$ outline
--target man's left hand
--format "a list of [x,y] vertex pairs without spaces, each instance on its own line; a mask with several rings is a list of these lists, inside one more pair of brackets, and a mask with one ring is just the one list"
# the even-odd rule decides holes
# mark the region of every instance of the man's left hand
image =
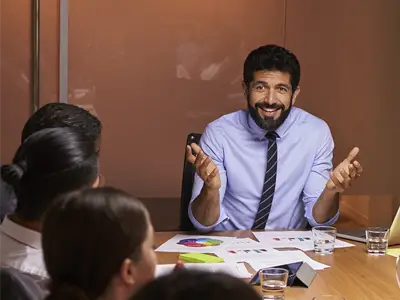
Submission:
[[354,181],[359,177],[360,177],[363,170],[361,164],[357,161],[355,159],[359,152],[359,148],[355,146],[349,154],[346,159],[341,162],[330,174],[330,178],[326,184],[327,189],[335,191],[341,193],[347,188],[351,186]]

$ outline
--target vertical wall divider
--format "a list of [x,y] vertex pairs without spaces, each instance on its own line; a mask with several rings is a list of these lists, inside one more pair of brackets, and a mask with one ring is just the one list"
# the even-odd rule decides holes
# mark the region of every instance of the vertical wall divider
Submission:
[[69,31],[68,33],[69,19],[69,0],[60,0],[59,19],[59,102],[64,103],[68,103],[68,37]]
[[32,32],[31,39],[32,37],[31,62],[31,111],[32,115],[39,107],[40,103],[40,41],[40,0],[32,0]]

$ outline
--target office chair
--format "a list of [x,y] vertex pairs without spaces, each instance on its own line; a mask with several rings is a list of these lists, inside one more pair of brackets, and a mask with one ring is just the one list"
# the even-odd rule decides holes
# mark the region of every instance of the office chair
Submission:
[[183,169],[183,173],[181,191],[181,196],[180,219],[180,224],[179,228],[183,231],[191,231],[195,230],[193,225],[189,218],[188,214],[188,210],[189,204],[192,194],[192,189],[194,181],[195,170],[192,164],[188,163],[186,159],[186,146],[192,143],[199,144],[201,136],[201,134],[195,133],[190,133],[187,138],[185,147],[185,151]]

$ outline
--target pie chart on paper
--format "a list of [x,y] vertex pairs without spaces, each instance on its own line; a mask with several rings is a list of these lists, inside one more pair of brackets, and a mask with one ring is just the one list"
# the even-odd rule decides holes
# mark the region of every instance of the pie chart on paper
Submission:
[[195,239],[185,239],[181,240],[176,244],[182,245],[188,247],[207,247],[218,246],[222,244],[224,242],[223,241],[215,239],[207,238],[197,238]]

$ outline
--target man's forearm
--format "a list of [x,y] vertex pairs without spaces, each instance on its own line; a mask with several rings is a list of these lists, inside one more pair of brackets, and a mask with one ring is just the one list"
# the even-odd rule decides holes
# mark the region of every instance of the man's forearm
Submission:
[[313,208],[312,214],[316,222],[320,223],[324,223],[326,222],[335,216],[339,208],[339,193],[326,188],[324,190],[315,204]]
[[193,215],[198,222],[204,226],[209,226],[214,225],[217,221],[220,215],[220,208],[219,189],[214,189],[210,190],[204,186],[199,195],[192,203],[192,209]]

